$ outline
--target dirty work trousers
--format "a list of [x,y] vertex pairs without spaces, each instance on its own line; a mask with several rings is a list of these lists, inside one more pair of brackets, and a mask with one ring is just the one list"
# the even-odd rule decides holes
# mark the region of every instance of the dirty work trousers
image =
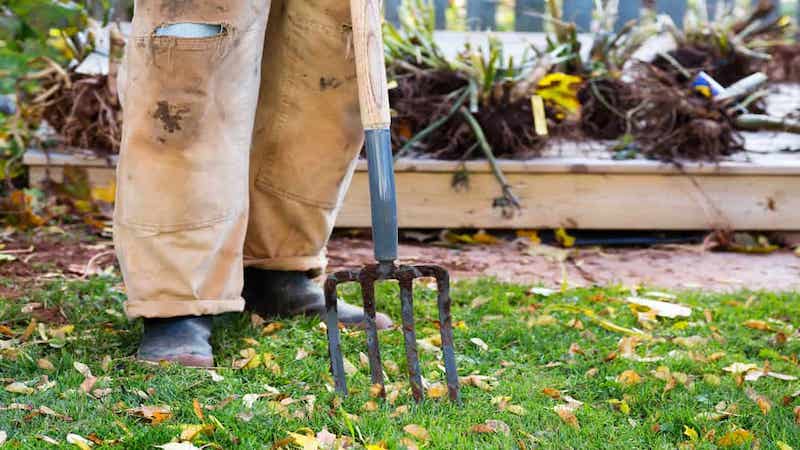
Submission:
[[[349,185],[362,138],[351,44],[349,2],[344,0],[136,0],[132,34],[120,72],[120,98],[123,106],[124,130],[117,172],[117,198],[114,225],[115,244],[127,288],[126,313],[130,318],[217,314],[242,310],[243,266],[299,272],[325,268],[325,249],[340,203]],[[211,24],[218,32],[206,37],[163,35],[158,30],[178,24]]]

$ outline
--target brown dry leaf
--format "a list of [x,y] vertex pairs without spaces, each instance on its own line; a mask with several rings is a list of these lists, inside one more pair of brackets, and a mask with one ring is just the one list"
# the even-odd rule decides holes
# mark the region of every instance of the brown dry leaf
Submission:
[[510,435],[510,428],[504,421],[490,419],[481,424],[474,425],[471,429],[472,432],[477,433],[498,433],[503,434],[507,436]]
[[262,336],[266,336],[271,335],[279,331],[284,327],[283,323],[279,322],[274,322],[265,326],[262,330],[261,334]]
[[193,408],[194,412],[200,421],[204,421],[204,416],[200,402],[196,399],[192,399]]
[[390,417],[394,418],[399,417],[399,416],[408,412],[409,408],[407,405],[401,405],[396,408],[390,415]]
[[434,383],[427,388],[427,396],[430,398],[442,398],[446,396],[448,392],[447,387],[443,384],[438,382]]
[[423,427],[419,425],[415,424],[409,424],[402,429],[407,433],[418,439],[423,441],[427,441],[430,439],[430,435],[428,431]]
[[38,367],[43,370],[50,371],[51,371],[55,370],[55,366],[48,359],[44,358],[41,358],[37,360],[37,367]]
[[561,399],[561,393],[559,390],[552,388],[544,388],[542,391],[543,394],[553,399],[557,400]]
[[800,425],[800,406],[796,406],[793,411],[795,418],[795,423],[799,425]]
[[5,391],[16,394],[27,395],[33,394],[36,389],[29,387],[23,383],[19,382],[13,382],[5,386]]
[[471,309],[477,309],[489,303],[490,299],[488,297],[482,296],[478,296],[471,301],[470,306]]
[[579,354],[581,355],[585,355],[585,353],[577,343],[572,343],[568,349],[568,353],[570,356],[574,356]]
[[464,377],[460,377],[459,382],[464,386],[473,386],[485,391],[491,391],[493,387],[497,385],[498,381],[496,377],[486,376],[473,374]]
[[388,373],[393,375],[398,374],[400,369],[398,365],[395,361],[391,360],[386,360],[383,364],[385,369]]
[[748,320],[743,323],[745,327],[756,330],[765,331],[772,331],[771,326],[767,322],[760,320]]
[[768,414],[772,407],[770,400],[766,397],[762,395],[757,393],[753,388],[749,387],[746,390],[746,394],[748,398],[755,402],[764,415]]
[[563,404],[554,406],[554,410],[565,423],[570,426],[578,430],[580,427],[577,417],[574,413],[573,409],[566,405]]
[[736,447],[744,445],[752,441],[754,438],[753,434],[750,431],[742,429],[737,429],[724,435],[717,440],[717,445],[724,447]]
[[596,376],[599,371],[599,369],[594,367],[589,369],[588,369],[586,373],[585,372],[585,377],[590,378],[594,378],[592,377]]
[[169,419],[172,415],[171,409],[168,405],[152,406],[141,405],[140,407],[126,410],[128,413],[147,420],[153,425],[159,424]]
[[379,408],[378,404],[375,401],[371,400],[369,401],[368,401],[363,405],[363,409],[366,411],[372,412],[373,411],[377,411]]
[[[419,447],[416,442],[409,438],[405,437],[404,437],[400,439],[400,444],[407,450],[419,450]],[[369,449],[367,450],[371,450],[373,449]],[[380,449],[383,450],[383,448]]]
[[358,372],[358,370],[347,358],[343,358],[343,364],[344,370],[347,375],[352,375]]
[[381,397],[382,395],[385,391],[384,386],[379,383],[376,383],[371,385],[369,391],[370,397],[375,398]]
[[617,382],[618,382],[624,386],[630,386],[641,383],[642,379],[638,373],[633,370],[626,370],[620,374],[617,378]]
[[512,398],[509,396],[499,396],[491,399],[491,404],[496,405],[500,411],[504,411],[508,405]]

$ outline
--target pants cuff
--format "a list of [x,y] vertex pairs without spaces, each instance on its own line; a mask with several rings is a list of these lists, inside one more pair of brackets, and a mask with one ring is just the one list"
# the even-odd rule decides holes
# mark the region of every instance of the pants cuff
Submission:
[[286,257],[274,258],[256,258],[244,256],[244,266],[267,270],[296,271],[324,271],[327,264],[327,258],[323,255],[315,256]]
[[217,315],[229,312],[240,312],[244,310],[245,302],[243,298],[232,300],[201,300],[151,301],[129,300],[124,303],[125,313],[129,319],[133,319],[141,317],[146,318],[165,318],[183,316]]

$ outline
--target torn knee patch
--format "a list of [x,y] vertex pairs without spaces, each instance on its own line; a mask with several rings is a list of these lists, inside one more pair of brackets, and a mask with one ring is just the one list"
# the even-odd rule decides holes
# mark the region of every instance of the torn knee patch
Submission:
[[154,30],[154,36],[165,36],[181,38],[205,38],[218,36],[224,34],[225,28],[222,24],[193,23],[175,23],[160,26]]

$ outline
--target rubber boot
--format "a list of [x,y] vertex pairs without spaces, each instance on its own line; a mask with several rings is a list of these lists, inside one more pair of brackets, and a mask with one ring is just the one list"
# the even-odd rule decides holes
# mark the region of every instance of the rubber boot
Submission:
[[[246,308],[266,318],[294,316],[299,315],[316,315],[323,319],[326,312],[324,292],[305,272],[293,271],[276,271],[251,268],[247,267],[244,272],[244,287],[242,295],[246,302]],[[363,327],[365,323],[365,315],[363,309],[340,300],[337,303],[339,321],[347,326],[356,327]],[[376,325],[378,329],[389,329],[393,324],[390,318],[384,314],[376,313]]]
[[144,319],[144,332],[137,354],[137,359],[150,362],[168,361],[191,367],[213,367],[213,361],[212,349],[210,342],[212,323],[212,316],[186,316],[172,318]]

